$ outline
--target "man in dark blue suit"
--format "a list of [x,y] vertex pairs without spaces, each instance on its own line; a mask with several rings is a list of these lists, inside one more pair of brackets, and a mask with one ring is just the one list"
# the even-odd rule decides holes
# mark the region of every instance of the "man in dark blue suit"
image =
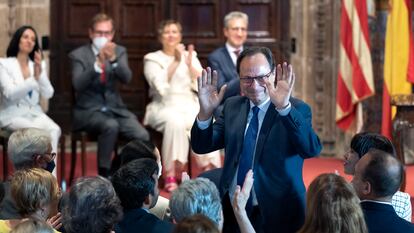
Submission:
[[372,149],[357,162],[355,169],[355,174],[352,183],[361,201],[361,206],[363,210],[369,233],[398,233],[402,232],[407,233],[414,233],[414,225],[411,223],[398,216],[391,204],[392,197],[398,190],[401,184],[404,170],[402,165],[397,159],[386,152],[380,150]]
[[224,19],[224,24],[223,33],[227,40],[224,46],[217,49],[208,56],[208,65],[212,70],[216,70],[218,73],[218,80],[217,85],[219,90],[225,83],[227,86],[227,90],[221,103],[214,112],[214,116],[218,118],[222,110],[224,101],[229,97],[233,96],[240,95],[240,86],[238,76],[236,69],[236,62],[239,55],[243,50],[243,46],[247,38],[248,17],[245,13],[234,11],[227,14]]
[[113,186],[121,202],[124,212],[123,218],[115,227],[115,232],[120,233],[145,232],[148,233],[170,233],[174,227],[171,223],[160,220],[156,216],[149,212],[150,208],[154,207],[158,199],[159,194],[158,183],[158,177],[159,167],[154,159],[144,158],[142,159],[136,159],[124,165],[117,171],[115,173],[112,179]]
[[286,64],[275,66],[271,51],[262,47],[253,47],[243,50],[238,59],[237,68],[240,78],[240,86],[243,96],[235,96],[230,98],[225,102],[221,116],[212,124],[212,117],[213,111],[220,103],[226,90],[226,85],[218,92],[216,87],[217,77],[217,72],[207,68],[202,74],[198,81],[200,111],[192,128],[191,137],[191,142],[193,150],[198,153],[204,153],[225,147],[225,159],[219,189],[222,199],[225,222],[223,232],[237,232],[237,226],[229,200],[233,195],[237,185],[241,185],[248,170],[253,168],[254,176],[254,183],[251,198],[246,207],[247,212],[256,232],[295,233],[302,225],[304,220],[305,198],[305,189],[302,177],[303,159],[318,155],[322,147],[318,137],[312,128],[311,108],[301,100],[291,97],[295,77],[291,65]]

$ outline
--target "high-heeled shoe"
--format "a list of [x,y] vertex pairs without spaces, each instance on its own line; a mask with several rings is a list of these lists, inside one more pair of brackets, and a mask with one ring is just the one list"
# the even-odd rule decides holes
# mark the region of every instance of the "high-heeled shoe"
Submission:
[[178,186],[176,178],[172,176],[168,177],[167,177],[165,181],[164,189],[165,191],[170,193],[175,190]]

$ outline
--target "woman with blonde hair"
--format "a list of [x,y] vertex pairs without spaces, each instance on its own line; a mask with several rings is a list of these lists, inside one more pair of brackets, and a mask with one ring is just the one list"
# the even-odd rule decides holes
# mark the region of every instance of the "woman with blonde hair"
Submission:
[[[192,44],[186,47],[182,43],[182,28],[180,23],[174,20],[165,20],[160,23],[158,31],[158,37],[163,49],[144,55],[144,71],[145,77],[150,87],[149,94],[152,100],[147,106],[143,124],[149,126],[163,134],[163,139],[161,153],[165,178],[165,190],[170,192],[177,188],[177,181],[176,177],[181,175],[180,171],[187,162],[190,146],[189,142],[190,130],[193,123],[199,110],[197,91],[197,77],[201,75],[202,68]],[[220,157],[218,152],[214,152],[207,155],[196,155],[198,165],[204,170],[211,168],[219,167],[221,163]]]
[[0,220],[0,233],[7,233],[18,224],[28,219],[31,219],[41,221],[47,221],[53,228],[58,229],[61,227],[61,218],[60,213],[57,212],[57,208],[60,197],[60,191],[55,177],[49,172],[40,168],[17,170],[13,175],[11,182],[11,193],[22,219]]
[[297,233],[368,233],[362,210],[360,206],[360,201],[353,188],[344,178],[338,175],[332,173],[330,174],[322,174],[315,178],[310,185],[307,194],[307,204],[305,222],[303,226]]
[[52,227],[46,223],[47,222],[31,219],[30,219],[22,222],[15,226],[14,229],[11,230],[10,233],[54,233],[54,231]]

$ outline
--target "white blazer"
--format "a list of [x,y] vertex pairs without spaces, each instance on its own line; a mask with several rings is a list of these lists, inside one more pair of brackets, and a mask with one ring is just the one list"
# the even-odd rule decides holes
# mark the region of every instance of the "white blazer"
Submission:
[[42,60],[42,71],[38,81],[34,77],[34,62],[30,60],[29,61],[30,78],[24,79],[19,63],[16,57],[10,58],[0,58],[0,127],[4,127],[11,123],[11,120],[15,117],[22,117],[26,115],[30,115],[35,116],[44,114],[39,103],[40,95],[44,98],[48,99],[53,96],[54,90],[47,75],[46,68],[46,63]]

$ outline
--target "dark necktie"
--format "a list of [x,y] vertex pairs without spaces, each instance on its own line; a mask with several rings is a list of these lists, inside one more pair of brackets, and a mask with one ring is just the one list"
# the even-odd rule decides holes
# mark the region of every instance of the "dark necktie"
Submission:
[[249,169],[251,169],[254,155],[259,122],[258,121],[258,113],[259,109],[256,105],[252,108],[253,114],[251,120],[245,135],[243,145],[242,152],[240,156],[240,161],[238,170],[237,181],[237,185],[238,185],[242,186],[246,175]]
[[235,50],[233,51],[236,55],[238,58],[240,54],[240,49]]

